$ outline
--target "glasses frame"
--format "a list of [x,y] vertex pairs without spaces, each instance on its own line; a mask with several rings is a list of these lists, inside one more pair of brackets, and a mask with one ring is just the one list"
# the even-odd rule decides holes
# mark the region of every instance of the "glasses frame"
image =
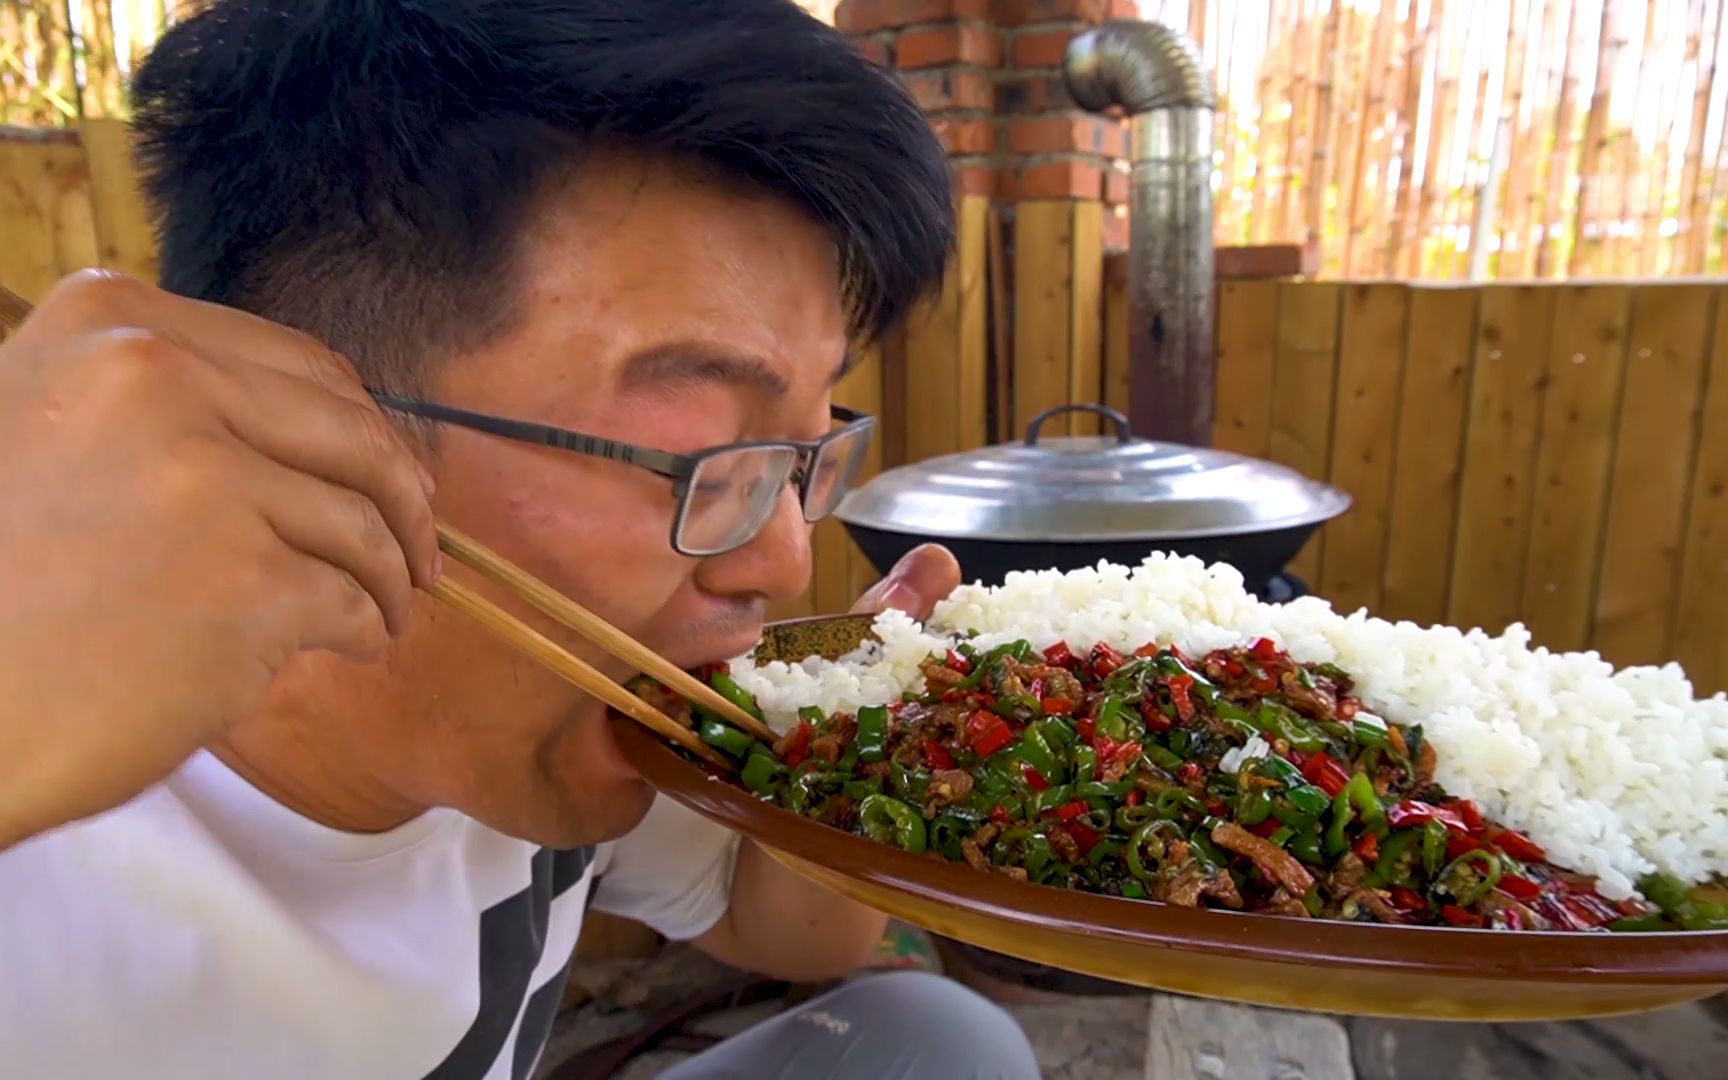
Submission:
[[754,449],[791,449],[796,455],[789,479],[797,481],[800,506],[805,522],[814,524],[828,515],[810,516],[809,497],[814,475],[813,465],[827,445],[861,431],[872,435],[878,420],[873,416],[836,405],[830,407],[830,417],[844,425],[815,440],[758,440],[724,444],[688,454],[660,450],[540,423],[482,413],[376,390],[368,391],[380,407],[438,422],[447,423],[520,442],[610,460],[637,467],[673,481],[673,493],[677,503],[668,540],[679,555],[695,558],[717,557],[744,546],[758,536],[767,519],[737,543],[722,550],[693,551],[679,541],[691,506],[692,481],[704,461],[731,452]]

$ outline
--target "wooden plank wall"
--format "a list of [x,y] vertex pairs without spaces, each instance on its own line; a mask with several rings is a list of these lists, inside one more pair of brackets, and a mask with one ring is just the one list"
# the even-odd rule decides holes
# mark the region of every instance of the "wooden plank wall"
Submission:
[[1323,529],[1297,563],[1312,588],[1344,611],[1362,607],[1388,618],[1500,630],[1522,621],[1539,644],[1563,650],[1594,649],[1616,664],[1681,662],[1701,692],[1728,689],[1728,618],[1721,599],[1728,584],[1728,283],[1695,281],[1466,286],[1288,281],[1220,283],[1217,446],[1279,460],[1344,488],[1355,500],[1352,510]]
[[[1220,278],[1215,446],[1287,463],[1348,490],[1355,506],[1321,532],[1297,560],[1295,571],[1338,607],[1403,619],[1499,629],[1523,621],[1541,645],[1597,649],[1617,664],[1680,660],[1702,691],[1728,688],[1728,469],[1728,281],[1452,285]],[[1010,216],[984,198],[959,201],[959,249],[944,291],[889,339],[870,349],[836,393],[839,401],[882,417],[869,475],[900,464],[1017,437],[1038,410],[1070,401],[1127,405],[1127,281],[1122,256],[1103,252],[1100,204],[1076,199],[1018,204]],[[121,122],[93,119],[78,133],[0,132],[0,280],[35,299],[65,272],[95,264],[152,277],[155,245],[135,185]],[[844,610],[878,575],[834,521],[815,530],[813,586],[775,617]],[[1084,414],[1052,422],[1051,433],[1092,433],[1096,419]]]

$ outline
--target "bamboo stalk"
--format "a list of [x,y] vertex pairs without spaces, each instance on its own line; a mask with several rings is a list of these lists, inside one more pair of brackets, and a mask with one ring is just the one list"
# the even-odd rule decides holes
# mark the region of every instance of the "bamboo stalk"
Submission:
[[[1706,248],[1709,237],[1709,188],[1701,185],[1703,149],[1708,112],[1717,76],[1717,58],[1721,48],[1725,25],[1723,12],[1728,9],[1728,0],[1715,0],[1714,27],[1707,59],[1689,45],[1688,49],[1697,59],[1692,113],[1685,156],[1683,163],[1679,209],[1684,240],[1683,271],[1689,274],[1704,273]],[[1704,11],[1700,11],[1694,25],[1700,31],[1706,20]]]
[[1238,52],[1236,38],[1238,5],[1227,5],[1219,17],[1221,23],[1217,67],[1218,71],[1219,105],[1217,128],[1222,143],[1220,165],[1222,184],[1215,220],[1215,242],[1224,246],[1244,242],[1238,234],[1239,200],[1241,189],[1235,178],[1236,153],[1239,136],[1240,113],[1247,111],[1237,99],[1233,82],[1233,62]]
[[1400,275],[1404,265],[1403,255],[1412,241],[1415,226],[1414,167],[1422,93],[1431,57],[1432,41],[1431,24],[1443,9],[1443,0],[1436,0],[1429,21],[1423,21],[1417,0],[1406,0],[1403,102],[1398,121],[1399,161],[1392,217],[1382,263],[1382,273],[1394,276]]
[[1340,66],[1338,44],[1342,12],[1340,3],[1332,3],[1326,17],[1316,69],[1319,74],[1314,110],[1314,134],[1309,159],[1309,183],[1305,190],[1304,226],[1306,243],[1319,244],[1323,238],[1325,199],[1331,177],[1331,168],[1334,163],[1331,153],[1331,136],[1333,124],[1332,98]]
[[1467,247],[1460,247],[1458,242],[1467,222],[1475,222],[1477,202],[1483,197],[1483,182],[1477,178],[1490,168],[1489,156],[1479,154],[1486,124],[1490,133],[1497,122],[1498,104],[1488,102],[1493,72],[1491,60],[1494,53],[1487,45],[1494,40],[1489,12],[1484,0],[1476,0],[1471,17],[1472,36],[1466,38],[1465,59],[1474,68],[1475,78],[1468,117],[1461,135],[1460,146],[1454,153],[1460,167],[1459,180],[1448,192],[1443,227],[1453,235],[1453,242],[1444,259],[1445,277],[1452,280],[1468,277],[1470,249],[1474,248],[1479,238],[1471,231]]
[[[1643,17],[1642,43],[1637,58],[1632,125],[1616,139],[1618,206],[1616,220],[1624,226],[1633,223],[1632,236],[1617,232],[1607,238],[1607,267],[1610,274],[1621,276],[1635,274],[1645,252],[1649,250],[1651,235],[1647,222],[1647,211],[1651,204],[1648,185],[1640,182],[1644,161],[1637,123],[1647,109],[1649,84],[1659,71],[1661,58],[1657,47],[1656,32],[1659,25],[1655,0],[1648,0]],[[1655,224],[1660,225],[1659,198]]]
[[[1678,107],[1684,94],[1681,78],[1685,70],[1669,56],[1656,69],[1658,112],[1655,122],[1653,160],[1644,162],[1641,167],[1645,175],[1645,202],[1642,221],[1644,235],[1639,250],[1640,265],[1648,267],[1647,273],[1671,272],[1678,259],[1674,244],[1662,234],[1670,205],[1670,182],[1673,178],[1672,147],[1677,132],[1676,126],[1690,119],[1690,113]],[[1670,25],[1658,40],[1677,41],[1683,40]],[[1683,208],[1675,211],[1683,216]]]
[[[1272,136],[1276,126],[1269,115],[1269,109],[1273,101],[1271,90],[1277,69],[1273,57],[1289,53],[1273,49],[1273,28],[1282,26],[1279,17],[1290,0],[1271,0],[1267,13],[1267,29],[1259,74],[1256,84],[1256,109],[1257,125],[1254,155],[1254,181],[1250,198],[1248,226],[1248,241],[1254,244],[1269,243],[1273,238],[1267,218],[1267,196],[1273,185],[1274,172],[1272,166],[1275,143]],[[1280,35],[1279,40],[1288,41],[1289,37]]]
[[1539,278],[1549,278],[1557,262],[1553,249],[1554,229],[1563,223],[1573,144],[1576,90],[1581,78],[1577,57],[1581,44],[1582,25],[1577,4],[1571,4],[1570,10],[1551,155],[1546,178],[1546,187],[1541,217],[1542,231],[1537,247],[1535,275]]
[[1307,0],[1298,0],[1298,6],[1293,16],[1296,32],[1290,39],[1289,121],[1286,132],[1284,183],[1280,191],[1277,236],[1280,240],[1295,236],[1292,219],[1295,208],[1295,192],[1298,185],[1298,164],[1307,145],[1308,89],[1310,81],[1306,75],[1313,61],[1315,35],[1310,21],[1304,17]]
[[1442,155],[1450,119],[1455,113],[1458,79],[1453,61],[1455,50],[1448,50],[1447,25],[1438,24],[1433,28],[1438,34],[1436,78],[1421,194],[1416,216],[1413,258],[1406,277],[1420,277],[1424,275],[1429,227],[1440,192],[1439,179],[1445,172]]
[[1531,65],[1532,40],[1531,23],[1537,15],[1535,0],[1519,0],[1509,29],[1506,59],[1507,82],[1501,116],[1505,135],[1500,171],[1505,184],[1496,186],[1492,193],[1499,222],[1498,230],[1499,248],[1495,263],[1495,277],[1506,277],[1516,272],[1516,264],[1522,250],[1528,246],[1527,226],[1522,214],[1529,170],[1520,168],[1520,152],[1527,126],[1524,116],[1527,82],[1536,77],[1536,68]]
[[[1362,81],[1362,100],[1352,167],[1344,173],[1349,177],[1350,188],[1342,221],[1344,226],[1342,264],[1345,277],[1353,276],[1356,270],[1355,259],[1359,242],[1367,228],[1367,200],[1363,199],[1364,180],[1373,172],[1384,178],[1384,170],[1368,168],[1368,157],[1371,146],[1381,145],[1385,105],[1385,70],[1396,23],[1389,5],[1382,8],[1373,26]],[[1377,185],[1368,184],[1370,199]]]
[[1610,99],[1619,57],[1625,42],[1621,35],[1619,0],[1603,0],[1598,40],[1598,55],[1595,80],[1586,120],[1579,170],[1579,195],[1573,223],[1573,241],[1566,272],[1573,277],[1592,273],[1601,247],[1606,224],[1602,219],[1601,159],[1608,140],[1608,118]]

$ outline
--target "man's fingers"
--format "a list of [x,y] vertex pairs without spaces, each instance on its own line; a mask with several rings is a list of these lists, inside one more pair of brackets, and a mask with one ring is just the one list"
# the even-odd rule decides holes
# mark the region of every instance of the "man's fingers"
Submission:
[[[361,493],[266,460],[254,459],[256,465],[245,478],[247,493],[256,501],[273,531],[290,547],[340,571],[366,593],[392,636],[406,627],[413,605],[413,583],[402,551],[378,507]],[[357,598],[339,592],[342,610],[352,616]],[[339,581],[322,583],[325,589],[348,585]]]
[[389,530],[381,539],[401,549],[414,582],[425,587],[432,582],[438,542],[424,471],[386,418],[375,410],[332,393],[307,380],[271,369],[244,365],[232,368],[211,364],[201,373],[220,413],[235,435],[261,454],[285,466],[352,490],[372,503]]
[[890,609],[899,610],[919,620],[928,618],[936,603],[954,591],[962,583],[961,569],[954,555],[945,547],[935,544],[924,544],[908,552],[880,582],[865,593],[852,608],[853,614],[873,614]]
[[309,336],[238,309],[170,294],[135,278],[92,269],[72,275],[60,282],[42,305],[48,317],[68,328],[96,329],[113,326],[131,326],[144,329],[231,366],[260,365],[307,380],[369,408],[376,409],[352,364],[344,357]]

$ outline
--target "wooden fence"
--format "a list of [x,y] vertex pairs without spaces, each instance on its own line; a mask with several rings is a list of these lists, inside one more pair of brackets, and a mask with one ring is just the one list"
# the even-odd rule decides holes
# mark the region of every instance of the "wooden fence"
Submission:
[[[1680,660],[1702,690],[1728,689],[1728,282],[1693,280],[1466,286],[1222,278],[1218,290],[1217,446],[1279,461],[1349,490],[1356,504],[1303,551],[1294,571],[1337,606],[1398,618],[1498,629],[1524,621],[1539,643],[1558,649],[1595,648],[1618,664]],[[984,198],[961,200],[959,251],[942,294],[861,363],[837,391],[840,401],[884,418],[871,470],[1007,439],[1034,412],[1064,400],[1126,404],[1126,280],[1121,256],[1101,251],[1101,205],[1083,202],[1020,203],[1010,223]],[[89,119],[81,132],[0,132],[0,279],[35,298],[65,271],[96,263],[148,277],[154,273],[153,240],[132,178],[123,124]],[[817,571],[810,591],[776,615],[840,611],[876,576],[836,522],[825,522],[814,535]],[[1090,416],[1063,420],[1070,433],[1097,431]]]

